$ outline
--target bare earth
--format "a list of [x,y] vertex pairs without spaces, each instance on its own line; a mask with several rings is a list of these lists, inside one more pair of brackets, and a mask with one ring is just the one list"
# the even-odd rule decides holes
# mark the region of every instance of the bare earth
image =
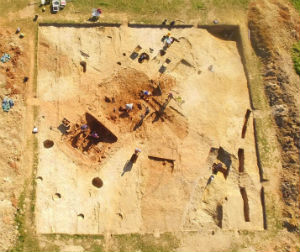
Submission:
[[[189,15],[187,7],[179,16],[184,24],[194,24],[193,28],[175,28],[170,31],[164,28],[129,28],[127,22],[136,23],[134,14],[105,12],[99,22],[113,22],[117,20],[123,24],[119,27],[99,27],[87,28],[39,26],[38,22],[69,22],[86,20],[85,14],[67,8],[55,15],[45,12],[32,2],[22,9],[0,17],[0,57],[7,52],[12,57],[8,63],[0,63],[0,98],[11,97],[16,105],[8,112],[0,111],[0,251],[192,251],[236,251],[240,252],[273,251],[299,252],[300,245],[299,234],[299,131],[300,80],[294,69],[290,54],[291,46],[300,39],[299,13],[286,0],[256,0],[250,2],[247,10],[212,7],[206,10],[199,10],[199,15]],[[237,43],[231,36],[216,37],[204,29],[195,28],[199,24],[207,24],[217,27],[227,24],[239,24],[243,44],[238,45],[244,54],[244,67]],[[177,39],[162,56],[160,51],[163,47],[162,37],[169,32]],[[140,64],[133,51],[149,54],[149,59]],[[130,162],[136,146],[142,150],[135,163]],[[141,90],[149,90],[154,94],[148,99],[141,99]],[[71,122],[67,135],[62,124],[64,117]],[[174,95],[164,112],[160,114],[170,92]],[[128,113],[121,108],[127,103],[133,103],[133,110]],[[18,25],[26,36],[22,39],[14,32]],[[83,123],[90,125],[86,133],[81,132],[80,127]],[[100,135],[98,140],[88,135],[94,131]],[[31,132],[34,124],[38,127],[38,135]],[[36,23],[32,21],[36,12],[40,15]],[[217,17],[221,25],[211,25]],[[250,103],[248,86],[252,94],[252,107]],[[141,120],[148,106],[150,113]]]
[[[123,26],[119,28],[71,28],[39,27],[38,65],[38,93],[37,102],[40,106],[39,129],[38,139],[41,144],[48,139],[54,141],[54,146],[49,148],[39,145],[39,156],[38,179],[36,210],[36,225],[38,233],[101,234],[108,232],[115,234],[141,232],[158,232],[209,229],[213,230],[219,227],[229,230],[263,230],[263,223],[259,176],[255,151],[252,116],[249,120],[245,139],[241,137],[246,112],[249,107],[249,96],[242,63],[235,42],[218,39],[205,30],[194,28],[173,30],[171,35],[179,40],[173,43],[164,56],[158,54],[163,45],[161,39],[168,31],[164,29],[142,29]],[[74,125],[84,119],[85,113],[90,113],[118,137],[117,142],[111,144],[100,158],[94,153],[74,148],[68,139],[57,128],[65,116]],[[185,101],[180,107],[173,99],[161,119],[155,120],[155,112],[171,92]],[[154,91],[150,80],[161,83],[162,96],[153,96],[148,102],[140,99],[138,94],[142,90]],[[147,52],[150,56],[149,62],[139,63],[129,57],[137,44],[142,47],[141,52]],[[212,172],[213,162],[222,164],[225,169],[232,164],[226,176],[221,172],[217,173],[212,183],[206,186]],[[143,149],[136,163],[129,169],[125,166],[136,146]],[[134,111],[124,119],[118,110],[120,106],[134,102]],[[245,188],[249,211],[249,221],[245,221],[244,204],[240,188]],[[140,128],[133,130],[147,105],[151,111]],[[244,172],[239,172],[238,148],[244,150]],[[92,185],[93,177],[101,177],[104,186],[99,189]],[[150,156],[174,160],[175,163],[148,158]],[[84,73],[79,63],[83,60],[88,64]],[[115,99],[115,103],[105,103],[105,96]],[[167,67],[163,76],[158,71],[162,65]],[[98,149],[107,148],[107,144],[99,142]],[[142,105],[142,109],[137,108],[138,103]],[[212,72],[208,69],[212,65]]]

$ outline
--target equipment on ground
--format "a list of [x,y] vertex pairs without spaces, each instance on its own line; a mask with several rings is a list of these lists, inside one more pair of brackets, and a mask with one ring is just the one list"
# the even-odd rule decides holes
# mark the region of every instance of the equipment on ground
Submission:
[[137,46],[136,47],[133,51],[130,56],[131,59],[134,60],[138,57],[139,53],[139,51],[143,48],[139,45]]
[[9,54],[5,53],[4,53],[0,60],[1,60],[2,63],[5,63],[9,61],[11,57],[10,56]]
[[150,58],[148,54],[144,52],[140,55],[140,56],[138,60],[139,63],[141,63],[145,60],[149,60]]
[[64,118],[63,117],[62,123],[66,128],[70,128],[70,121],[68,119]]
[[35,125],[32,131],[33,135],[34,134],[38,133],[38,129]]
[[60,3],[60,8],[63,9],[66,5],[66,0],[61,0]]
[[59,11],[60,5],[60,1],[58,0],[52,0],[52,11],[55,13]]
[[102,12],[103,11],[99,8],[97,9],[93,8],[95,9],[92,9],[92,16],[91,20],[94,21],[98,20],[100,16],[100,15]]
[[14,105],[14,103],[12,99],[8,98],[5,97],[2,102],[2,108],[4,112],[8,112]]

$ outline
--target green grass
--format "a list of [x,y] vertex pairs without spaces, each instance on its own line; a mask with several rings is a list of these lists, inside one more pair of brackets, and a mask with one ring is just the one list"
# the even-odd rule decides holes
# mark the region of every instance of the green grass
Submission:
[[164,233],[158,238],[153,237],[153,235],[149,234],[143,234],[145,235],[137,234],[115,235],[113,238],[117,247],[117,251],[124,252],[128,251],[155,252],[170,252],[175,250],[179,245],[179,240],[175,236],[170,233]]
[[27,222],[28,222],[26,212],[26,203],[25,205],[26,194],[29,187],[29,184],[27,180],[24,185],[24,189],[19,198],[18,205],[18,210],[15,216],[15,223],[16,223],[19,235],[15,246],[12,250],[9,251],[13,252],[34,251],[39,251],[38,241],[33,230],[31,226],[29,226]]
[[218,7],[231,6],[243,7],[247,7],[249,0],[191,0],[187,1],[181,0],[126,0],[73,0],[72,4],[75,8],[83,10],[87,10],[91,11],[91,8],[99,7],[104,9],[140,14],[144,15],[145,14],[165,13],[170,12],[176,14],[175,11],[180,11],[183,9],[191,7],[196,10],[205,8],[206,4],[215,5]]
[[0,10],[1,16],[7,16],[8,13],[12,11],[15,12],[20,10],[24,8],[29,5],[29,0],[0,0]]
[[[35,137],[33,141],[34,141],[33,146],[34,157],[33,158],[33,164],[32,179],[31,183],[32,189],[30,193],[30,216],[29,216],[31,221],[34,222],[35,214],[34,216],[35,211],[36,195],[36,181],[35,179],[38,167],[39,160],[38,157],[38,139]],[[36,107],[37,106],[33,107],[36,108]],[[34,110],[35,112],[35,109]]]
[[203,0],[190,0],[191,2],[192,9],[197,10],[202,10],[206,9],[206,6]]
[[[295,71],[296,71],[299,76],[300,74],[300,42],[299,42],[295,44],[292,49],[292,57],[294,64]],[[300,0],[299,0],[299,4],[300,4]]]
[[207,14],[205,13],[214,7],[221,10],[228,9],[245,9],[250,1],[248,0],[72,0],[65,9],[56,15],[51,15],[47,10],[46,13],[42,13],[40,7],[38,10],[40,15],[58,23],[61,18],[66,18],[69,14],[76,15],[76,20],[86,21],[91,15],[92,8],[100,8],[103,10],[103,14],[99,20],[103,22],[111,22],[111,18],[119,22],[123,20],[124,14],[128,17],[130,21],[149,23],[161,23],[166,17],[169,21],[174,20],[185,20],[198,18],[202,18]]
[[[159,238],[155,238],[152,234],[133,234],[113,235],[110,237],[111,241],[109,243],[111,247],[107,248],[106,247],[106,251],[125,252],[137,251],[144,252],[170,252],[175,250],[179,245],[179,241],[173,234],[169,233],[162,233]],[[58,247],[53,247],[52,250],[49,250],[51,245],[59,243],[62,244],[70,244],[82,246],[86,251],[97,252],[101,252],[105,251],[104,247],[105,239],[103,235],[81,235],[59,234],[44,234],[42,236],[44,241],[47,240],[47,245],[40,251],[57,251]]]
[[75,9],[86,12],[86,11],[91,12],[91,9],[99,7],[104,10],[109,10],[121,12],[132,13],[144,15],[145,14],[159,14],[163,12],[169,12],[174,13],[179,10],[184,4],[184,0],[150,0],[152,1],[144,0],[87,0],[74,0],[72,3]]
[[294,6],[299,12],[300,14],[300,0],[291,0],[291,2],[292,2]]
[[231,6],[244,8],[246,9],[250,1],[251,0],[210,0],[212,1],[211,4],[216,7],[222,8],[226,7],[230,7]]
[[[272,119],[270,115],[265,115],[261,118],[256,118],[256,131],[258,143],[259,152],[262,165],[262,167],[269,167],[272,162],[276,162],[278,160],[273,160],[277,158],[280,160],[280,157],[274,157],[273,153],[276,149],[276,147],[273,142],[272,144],[270,141],[269,136],[269,129],[270,129],[274,128]],[[267,174],[271,176],[270,172],[266,172],[270,170],[271,169],[265,169],[265,174]]]
[[19,234],[18,240],[17,241],[16,246],[13,251],[22,251],[23,249],[24,242],[25,238],[24,226],[25,222],[24,209],[25,195],[25,191],[24,189],[19,198],[18,205],[18,210],[15,216],[15,223],[16,223]]
[[103,252],[104,250],[103,244],[104,242],[104,236],[102,235],[84,235],[58,234],[45,234],[41,236],[43,236],[43,240],[47,240],[47,245],[40,250],[46,252],[50,251],[52,252],[57,251],[61,251],[60,250],[59,246],[55,245],[57,242],[63,244],[71,244],[79,246],[81,246],[86,250],[84,251],[95,252]]

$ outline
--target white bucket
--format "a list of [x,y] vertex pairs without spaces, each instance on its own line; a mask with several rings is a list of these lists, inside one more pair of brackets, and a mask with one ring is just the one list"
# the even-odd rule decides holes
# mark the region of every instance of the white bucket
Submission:
[[41,5],[45,5],[45,1],[47,0],[41,0]]

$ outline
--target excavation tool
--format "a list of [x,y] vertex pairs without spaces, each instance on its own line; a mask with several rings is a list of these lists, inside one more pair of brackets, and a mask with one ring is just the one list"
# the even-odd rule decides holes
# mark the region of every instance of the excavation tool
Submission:
[[142,48],[139,44],[133,51],[130,56],[131,59],[134,60],[138,57],[139,53],[139,52]]

